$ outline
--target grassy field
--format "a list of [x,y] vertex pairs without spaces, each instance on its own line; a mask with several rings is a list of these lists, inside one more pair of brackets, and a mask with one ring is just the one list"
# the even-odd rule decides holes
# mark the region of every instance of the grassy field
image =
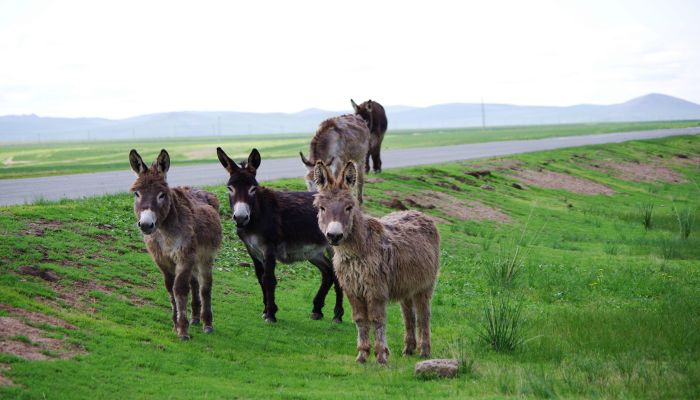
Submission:
[[[526,154],[505,160],[477,161],[386,171],[365,187],[367,211],[378,216],[393,211],[386,205],[416,199],[438,220],[442,238],[440,275],[433,303],[433,357],[461,357],[465,366],[455,380],[421,380],[412,375],[416,357],[401,357],[402,323],[398,305],[389,307],[388,339],[392,353],[388,367],[355,364],[355,327],[347,318],[341,325],[331,324],[328,304],[324,321],[310,321],[311,300],[321,277],[308,263],[278,267],[278,323],[272,326],[260,320],[260,292],[252,269],[238,264],[249,259],[235,235],[228,205],[223,206],[225,241],[215,267],[213,301],[215,334],[205,336],[193,328],[193,340],[181,343],[170,330],[169,302],[158,271],[145,251],[133,216],[131,196],[125,194],[84,200],[0,208],[0,317],[6,321],[19,313],[14,307],[60,318],[75,328],[25,321],[53,339],[64,341],[63,348],[47,348],[34,337],[1,331],[0,346],[26,346],[51,360],[35,362],[0,353],[0,373],[16,386],[0,386],[0,398],[305,398],[622,398],[700,398],[700,238],[697,225],[700,137],[692,136]],[[581,194],[529,184],[516,189],[513,174],[542,170],[596,181],[614,194]],[[636,181],[612,168],[617,165],[661,168],[680,182]],[[516,333],[481,339],[488,316],[493,321],[518,322]],[[285,189],[303,189],[302,180],[283,180],[269,185]],[[476,216],[493,215],[502,221],[460,219],[460,211]],[[476,179],[464,172],[473,169],[491,169],[491,175]],[[41,269],[44,278],[25,274],[29,267]],[[225,188],[213,189],[224,203]],[[60,358],[68,350],[78,353],[71,358]],[[441,199],[429,207],[427,198]]]
[[[164,147],[168,149],[173,162],[179,165],[216,162],[215,147],[221,146],[232,151],[233,158],[246,157],[251,148],[256,147],[268,158],[296,157],[300,150],[307,152],[311,134],[238,136],[230,137],[170,138],[120,141],[56,142],[25,144],[4,143],[0,148],[0,179],[54,175],[127,169],[126,155],[131,148],[138,147],[141,152],[157,152]],[[700,125],[699,121],[669,121],[663,122],[616,123],[506,127],[483,129],[478,128],[433,130],[389,131],[383,144],[385,150],[412,147],[446,146],[458,144],[505,140],[539,139],[549,137],[684,127]]]

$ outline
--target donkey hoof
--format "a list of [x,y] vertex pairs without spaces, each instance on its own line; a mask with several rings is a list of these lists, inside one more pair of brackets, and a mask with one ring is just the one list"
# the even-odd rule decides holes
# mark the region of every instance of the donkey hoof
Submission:
[[323,314],[319,312],[312,312],[310,316],[311,319],[314,320],[319,320],[323,319]]
[[384,355],[378,355],[376,359],[377,363],[380,365],[386,366],[388,361],[386,356]]
[[358,363],[363,364],[366,362],[368,355],[368,353],[363,351],[360,351],[357,356],[356,361]]
[[264,316],[264,320],[269,323],[276,323],[277,321],[276,317],[273,315],[269,314],[265,314]]
[[180,340],[185,341],[189,340],[192,338],[188,335],[180,335],[178,336]]
[[193,318],[191,322],[191,325],[196,326],[197,326],[201,323],[200,319],[196,318]]
[[412,356],[414,353],[414,349],[405,348],[402,353],[403,356]]
[[209,334],[213,333],[214,329],[212,326],[204,326],[203,329],[203,331],[205,334]]
[[342,317],[338,316],[337,316],[332,319],[333,324],[334,323],[338,323],[336,324],[342,323]]

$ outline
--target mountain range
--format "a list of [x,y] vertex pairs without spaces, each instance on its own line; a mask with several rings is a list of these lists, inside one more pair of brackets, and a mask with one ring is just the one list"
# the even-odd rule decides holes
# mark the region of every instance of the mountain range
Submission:
[[[34,115],[0,116],[0,142],[17,141],[91,140],[121,139],[150,137],[203,136],[279,133],[313,133],[321,121],[330,117],[350,112],[350,110],[333,111],[317,109],[309,109],[295,113],[258,113],[221,111],[194,112],[186,111],[149,114],[123,119],[42,117]],[[489,103],[454,103],[434,105],[426,107],[386,106],[390,130],[405,129],[450,128],[488,126],[614,122],[700,119],[700,105],[678,98],[661,94],[648,94],[619,104],[603,105],[584,104],[571,106],[525,106]]]

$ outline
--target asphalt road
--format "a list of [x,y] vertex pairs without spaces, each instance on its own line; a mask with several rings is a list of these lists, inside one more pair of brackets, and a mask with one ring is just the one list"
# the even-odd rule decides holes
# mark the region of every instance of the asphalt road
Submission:
[[[390,168],[441,163],[462,160],[507,155],[537,151],[606,143],[617,143],[632,140],[647,139],[681,135],[694,135],[700,133],[700,127],[670,129],[551,138],[535,140],[524,140],[491,142],[440,147],[387,150],[382,152],[383,167]],[[79,198],[127,191],[135,179],[134,174],[129,168],[121,171],[117,171],[34,178],[0,180],[0,206],[31,203],[39,199],[48,200],[58,200],[64,198]],[[168,174],[168,181],[171,186],[184,185],[199,186],[225,184],[229,175],[218,162],[210,164],[190,166],[172,166]],[[298,157],[283,159],[265,160],[263,153],[263,160],[257,177],[261,181],[305,176],[306,170]],[[124,154],[125,166],[128,161],[128,154]],[[212,158],[215,159],[215,152],[212,148]]]

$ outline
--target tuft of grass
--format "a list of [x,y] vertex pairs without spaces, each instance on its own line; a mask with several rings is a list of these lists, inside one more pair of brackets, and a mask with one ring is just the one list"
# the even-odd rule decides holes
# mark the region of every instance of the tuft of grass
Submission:
[[457,359],[459,362],[459,374],[474,379],[478,378],[475,360],[468,355],[468,348],[469,344],[463,337],[459,337],[451,343],[449,348],[453,358]]
[[641,218],[642,224],[646,230],[652,229],[652,219],[654,207],[654,202],[647,202],[639,205],[638,210],[639,210],[639,214]]
[[612,255],[617,255],[619,252],[619,246],[614,242],[610,241],[605,244],[604,248],[604,252],[607,254]]
[[503,296],[493,297],[484,308],[484,312],[481,329],[478,336],[489,346],[494,350],[498,352],[511,352],[517,349],[524,341],[522,334],[522,311],[521,303],[513,299],[509,296],[501,295]]
[[688,239],[692,231],[695,218],[694,211],[689,207],[679,209],[674,206],[673,209],[677,219],[679,228],[679,232],[681,239]]
[[663,259],[667,260],[676,259],[680,257],[680,248],[678,240],[672,238],[664,237],[658,240],[659,249]]
[[9,339],[16,341],[21,342],[32,345],[33,343],[30,338],[25,335],[16,335],[12,337]]
[[493,258],[489,259],[485,262],[486,269],[485,270],[490,284],[496,289],[500,288],[509,289],[513,287],[524,266],[524,261],[521,252],[521,247],[517,244],[511,255],[507,255],[501,254]]

